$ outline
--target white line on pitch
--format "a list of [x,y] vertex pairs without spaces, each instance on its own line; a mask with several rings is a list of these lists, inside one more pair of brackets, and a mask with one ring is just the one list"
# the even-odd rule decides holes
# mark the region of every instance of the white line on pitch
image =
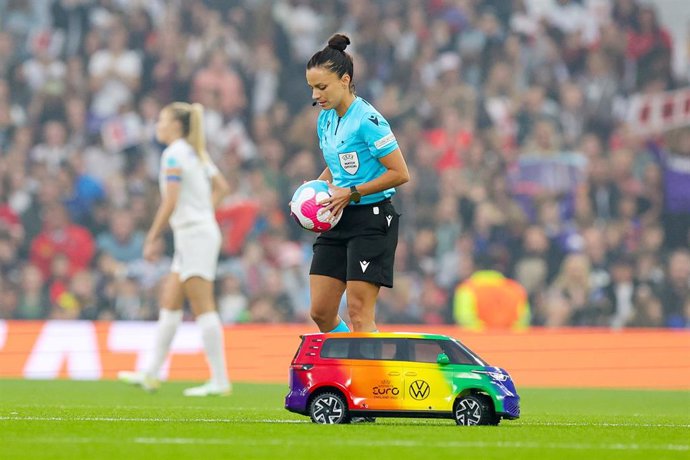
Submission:
[[209,423],[286,423],[290,424],[307,423],[308,420],[270,419],[253,419],[249,420],[240,418],[232,419],[202,418],[157,418],[135,417],[83,417],[29,416],[25,417],[19,416],[0,416],[0,421],[36,421],[77,422],[87,422],[91,421],[98,422],[156,422],[175,423],[179,422],[186,423],[194,422]]
[[521,422],[518,424],[526,426],[544,426],[563,427],[567,426],[586,427],[638,427],[667,428],[667,427],[674,428],[690,428],[690,424],[680,424],[666,423],[662,424],[644,423],[622,423],[600,422]]
[[[109,406],[109,408],[125,409],[130,410],[145,410],[165,408],[166,409],[213,410],[257,411],[280,411],[284,413],[285,409],[281,407],[262,408],[252,407],[237,407],[228,405],[223,407],[213,406],[169,405],[138,405],[120,404],[122,405]],[[13,404],[11,408],[39,408],[43,409],[47,408],[84,409],[104,409],[104,405],[74,404]]]
[[[288,423],[292,424],[305,423],[310,422],[306,418],[302,420],[288,419],[253,419],[231,418],[178,418],[134,417],[73,417],[51,416],[29,416],[11,415],[9,416],[0,416],[0,421],[46,421],[67,422],[82,421],[105,422],[182,422],[186,423],[190,422],[213,423]],[[614,423],[604,422],[600,423],[584,422],[516,422],[515,426],[541,426],[564,427],[620,427],[643,428],[690,428],[690,424],[677,424],[669,423],[661,424],[639,423]]]
[[[629,443],[577,443],[498,441],[428,441],[406,440],[374,440],[368,439],[354,440],[345,440],[341,439],[334,443],[343,446],[358,447],[362,446],[391,447],[450,448],[493,448],[514,449],[597,450],[628,451],[632,450],[647,451],[690,451],[690,445],[684,444],[651,444]],[[267,446],[291,446],[300,447],[311,445],[312,440],[306,439],[302,441],[294,440],[260,439],[195,438],[165,437],[141,437],[126,439],[99,438],[93,437],[72,437],[68,438],[48,437],[16,439],[12,442],[22,442],[44,444],[58,443],[63,444],[100,444],[127,443],[153,445],[224,445],[228,446],[237,445],[262,447]]]
[[[690,451],[690,445],[684,444],[661,444],[617,443],[604,444],[586,443],[550,443],[528,442],[498,441],[427,441],[405,440],[341,440],[336,441],[338,445],[359,446],[400,447],[425,447],[454,448],[507,448],[542,449],[546,448],[555,449],[574,449],[587,450],[592,449],[615,450],[651,450],[674,451]],[[191,438],[170,438],[140,437],[132,439],[135,443],[150,444],[232,445],[236,444],[261,446],[266,444],[275,445],[291,445],[300,446],[304,443],[293,440],[288,441],[282,440],[213,439]]]

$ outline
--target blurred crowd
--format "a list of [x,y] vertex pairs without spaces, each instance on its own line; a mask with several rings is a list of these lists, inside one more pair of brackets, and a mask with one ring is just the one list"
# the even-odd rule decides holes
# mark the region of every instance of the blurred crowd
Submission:
[[225,237],[216,285],[219,310],[224,322],[309,322],[308,273],[313,235],[292,222],[287,205],[296,186],[317,176],[324,166],[314,129],[319,108],[313,108],[304,75],[307,60],[335,32],[350,34],[354,58],[356,92],[377,107],[391,123],[413,177],[393,199],[402,216],[394,289],[382,289],[377,318],[380,323],[452,324],[457,287],[482,265],[518,281],[528,292],[532,326],[690,327],[690,131],[682,128],[643,137],[624,123],[621,108],[632,93],[651,94],[687,86],[687,77],[671,70],[673,42],[652,3],[634,0],[170,0],[0,0],[0,318],[142,320],[157,318],[157,292],[171,262],[171,239],[160,245],[156,261],[142,260],[142,243],[159,201],[157,173],[161,147],[153,136],[158,109],[175,100],[202,102],[210,153],[233,187],[217,214]]

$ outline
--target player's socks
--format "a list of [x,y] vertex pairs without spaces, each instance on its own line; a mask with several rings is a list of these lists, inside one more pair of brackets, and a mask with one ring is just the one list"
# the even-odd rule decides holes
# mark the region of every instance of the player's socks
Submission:
[[182,321],[183,314],[183,310],[170,310],[164,308],[160,310],[155,339],[153,354],[150,362],[144,373],[149,377],[154,378],[158,378],[161,369],[167,357],[173,339],[178,327]]
[[329,331],[329,333],[342,332],[351,332],[350,328],[347,325],[343,319],[341,318],[339,323],[338,324],[333,330]]
[[216,311],[200,314],[196,319],[196,321],[201,331],[201,335],[204,347],[211,372],[211,378],[210,382],[222,389],[229,388],[229,381],[225,362],[224,339],[222,325],[219,315]]

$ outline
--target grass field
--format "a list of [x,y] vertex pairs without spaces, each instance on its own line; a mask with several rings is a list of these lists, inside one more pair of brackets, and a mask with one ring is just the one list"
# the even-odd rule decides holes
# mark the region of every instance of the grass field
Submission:
[[166,383],[158,394],[148,394],[138,389],[114,382],[36,381],[0,380],[0,459],[44,458],[93,459],[220,458],[292,458],[321,460],[357,457],[361,459],[447,458],[516,459],[563,460],[573,458],[602,459],[690,459],[690,392],[664,392],[658,391],[521,389],[523,416],[517,421],[503,421],[499,427],[459,427],[451,420],[403,419],[378,419],[375,424],[330,426],[313,425],[308,419],[283,410],[283,398],[287,389],[285,385],[236,384],[233,397],[189,399],[181,395],[182,383]]

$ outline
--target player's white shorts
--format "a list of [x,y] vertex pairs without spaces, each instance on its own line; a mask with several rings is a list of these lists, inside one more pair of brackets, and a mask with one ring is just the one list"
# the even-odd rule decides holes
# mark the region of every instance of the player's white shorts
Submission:
[[174,230],[174,253],[171,271],[179,275],[180,281],[184,281],[194,276],[198,276],[209,281],[215,281],[218,260],[221,244],[221,234],[217,224],[205,224],[194,225]]

